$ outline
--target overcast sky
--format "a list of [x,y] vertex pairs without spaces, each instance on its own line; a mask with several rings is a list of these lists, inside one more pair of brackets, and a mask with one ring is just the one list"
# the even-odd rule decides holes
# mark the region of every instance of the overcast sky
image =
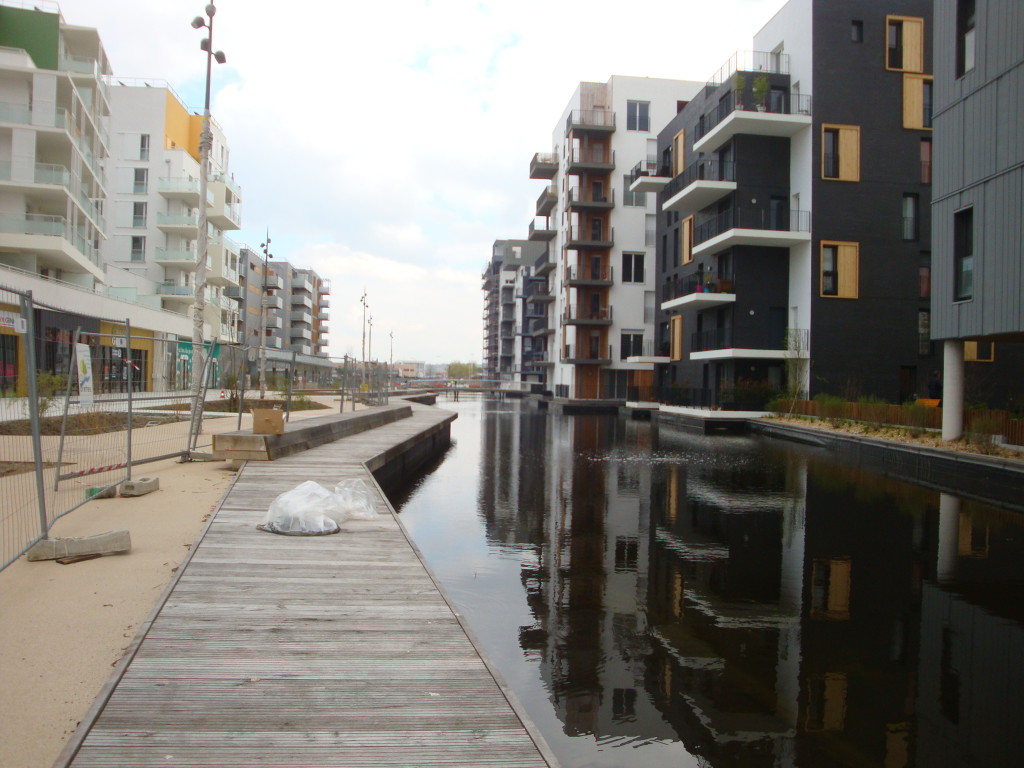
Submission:
[[[525,237],[542,183],[527,178],[532,153],[550,150],[553,127],[579,81],[606,81],[611,74],[706,81],[734,51],[751,49],[753,35],[784,4],[784,0],[579,0],[570,3],[557,0],[393,0],[389,2],[217,0],[213,46],[226,52],[227,64],[214,66],[212,114],[224,129],[231,151],[231,169],[243,190],[243,230],[232,236],[256,249],[269,227],[273,254],[332,280],[328,353],[360,355],[363,289],[373,318],[373,353],[378,360],[390,357],[389,332],[394,334],[394,360],[481,360],[482,334],[480,277],[495,239]],[[198,47],[203,34],[190,27],[191,18],[204,13],[202,0],[64,0],[59,3],[66,23],[97,28],[117,77],[166,79],[193,111],[202,111],[206,59]]]

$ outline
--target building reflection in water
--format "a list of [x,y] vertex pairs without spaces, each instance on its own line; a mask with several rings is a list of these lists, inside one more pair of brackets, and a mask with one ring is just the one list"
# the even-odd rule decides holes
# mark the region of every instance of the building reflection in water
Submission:
[[518,631],[525,662],[537,665],[565,737],[591,736],[600,744],[678,741],[708,766],[999,766],[1024,764],[1020,717],[1024,710],[1024,589],[1024,516],[837,465],[824,452],[752,438],[705,438],[662,426],[615,417],[549,417],[523,411],[498,414],[481,422],[479,508],[490,546],[515,550],[521,562],[520,577],[533,622]]

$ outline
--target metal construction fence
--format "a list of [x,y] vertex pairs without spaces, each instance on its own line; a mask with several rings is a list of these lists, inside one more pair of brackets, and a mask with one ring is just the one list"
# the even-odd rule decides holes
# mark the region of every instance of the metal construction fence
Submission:
[[[282,408],[289,416],[293,409],[309,407],[309,394],[338,394],[339,411],[358,401],[370,405],[386,404],[391,384],[388,366],[342,358],[311,358],[292,353],[281,355],[265,371],[266,391],[259,390],[261,356],[256,348],[207,341],[201,371],[193,372],[192,343],[169,333],[133,330],[130,320],[79,315],[73,310],[34,301],[30,294],[0,286],[0,494],[0,570],[6,567],[49,532],[55,521],[132,477],[134,466],[163,459],[187,460],[209,448],[212,438],[203,435],[204,418],[231,418],[240,428],[243,414],[258,406]],[[191,391],[194,372],[202,378],[198,396]]]

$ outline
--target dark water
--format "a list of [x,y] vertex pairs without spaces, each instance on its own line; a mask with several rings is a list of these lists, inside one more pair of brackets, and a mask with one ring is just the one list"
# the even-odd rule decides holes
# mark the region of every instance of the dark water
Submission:
[[440,464],[397,504],[407,528],[482,644],[566,768],[578,766],[802,766],[952,767],[1024,765],[1024,513],[1002,510],[836,465],[826,452],[759,438],[697,436],[677,429],[614,417],[557,417],[532,412],[514,402],[440,403],[460,413],[452,428],[456,444]]

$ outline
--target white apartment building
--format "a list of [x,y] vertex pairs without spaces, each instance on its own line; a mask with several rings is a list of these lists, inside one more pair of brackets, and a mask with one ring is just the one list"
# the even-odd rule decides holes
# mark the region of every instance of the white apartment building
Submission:
[[111,71],[96,29],[67,25],[59,14],[6,6],[0,8],[0,265],[87,288],[104,280],[98,245],[103,238],[103,202],[107,185],[103,165],[108,149],[106,119],[110,112],[109,92],[103,78]]
[[655,195],[629,192],[631,170],[639,164],[657,164],[656,133],[703,87],[704,83],[613,75],[606,83],[580,83],[553,131],[551,152],[534,155],[529,177],[550,181],[537,202],[537,218],[530,227],[529,240],[548,242],[548,260],[552,267],[542,288],[555,298],[539,306],[545,315],[530,323],[544,334],[533,338],[533,351],[548,363],[546,385],[556,397],[580,399],[624,398],[628,387],[653,382],[653,361],[645,359],[644,349],[653,350],[655,299],[655,230],[657,213]]
[[[107,239],[101,247],[109,284],[132,301],[188,315],[195,300],[199,207],[199,141],[203,115],[188,112],[182,101],[165,82],[119,80],[110,88],[111,110],[110,153],[108,164]],[[208,235],[206,318],[211,337],[230,342],[238,342],[240,246],[226,234],[241,227],[241,190],[229,170],[229,149],[221,128],[211,120],[212,142],[206,204]]]

